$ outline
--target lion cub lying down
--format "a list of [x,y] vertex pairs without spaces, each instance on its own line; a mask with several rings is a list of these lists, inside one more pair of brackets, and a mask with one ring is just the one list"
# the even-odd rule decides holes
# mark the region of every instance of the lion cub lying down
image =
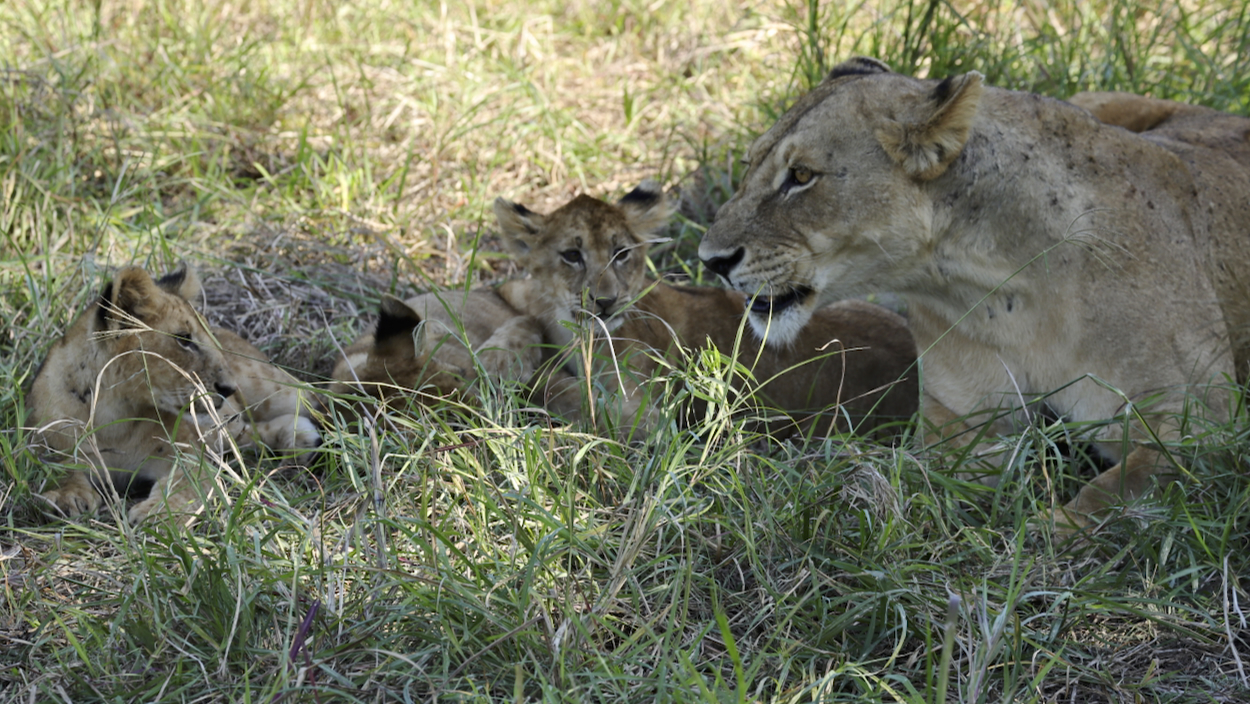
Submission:
[[333,370],[331,394],[344,395],[358,388],[379,399],[389,398],[398,393],[427,393],[441,397],[474,392],[479,370],[492,379],[529,381],[541,361],[542,328],[532,319],[520,314],[492,289],[477,289],[466,292],[453,290],[419,295],[405,301],[385,296],[380,304],[379,319],[374,331],[364,335],[351,344]]
[[[614,355],[621,370],[603,368],[593,373],[604,383],[619,378],[623,384],[618,421],[628,423],[641,415],[643,423],[653,423],[655,403],[646,404],[643,388],[661,365],[653,356],[656,352],[670,365],[683,365],[688,350],[710,344],[726,356],[734,353],[762,385],[755,395],[764,406],[783,411],[795,420],[769,424],[772,432],[813,426],[821,432],[846,429],[848,417],[854,429],[868,431],[887,421],[910,418],[917,408],[916,347],[904,321],[892,312],[861,301],[846,301],[821,309],[790,345],[762,350],[757,336],[742,326],[746,296],[720,288],[675,286],[647,279],[646,252],[649,236],[667,225],[674,209],[658,185],[648,180],[614,205],[583,195],[546,216],[500,198],[493,205],[503,238],[531,278],[506,282],[498,291],[518,310],[543,323],[546,340],[565,347],[575,338],[570,324],[600,338],[599,350]],[[550,407],[577,416],[584,384],[558,379],[547,388]]]
[[203,494],[211,459],[176,461],[174,445],[187,449],[206,445],[220,451],[228,434],[241,444],[251,443],[253,436],[271,448],[305,450],[319,446],[320,436],[294,378],[268,362],[262,353],[231,331],[208,327],[189,302],[201,293],[195,272],[184,268],[155,281],[140,267],[125,267],[105,287],[100,297],[83,311],[50,352],[37,373],[28,398],[37,437],[58,456],[88,469],[71,472],[58,487],[41,496],[66,517],[96,510],[104,500],[93,484],[109,480],[121,495],[150,484],[149,496],[129,510],[130,522],[140,522],[165,502],[180,511],[196,504]]

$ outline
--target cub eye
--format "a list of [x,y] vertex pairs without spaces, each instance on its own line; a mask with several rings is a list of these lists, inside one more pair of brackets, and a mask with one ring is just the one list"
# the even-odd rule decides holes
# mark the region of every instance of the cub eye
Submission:
[[579,265],[584,261],[580,250],[574,249],[570,249],[560,253],[561,258],[567,263],[574,265]]
[[612,256],[612,261],[617,264],[623,264],[628,261],[630,254],[630,250],[622,247],[614,250]]
[[198,345],[192,338],[190,333],[181,333],[173,335],[174,338],[180,346],[189,351],[194,351],[198,350]]

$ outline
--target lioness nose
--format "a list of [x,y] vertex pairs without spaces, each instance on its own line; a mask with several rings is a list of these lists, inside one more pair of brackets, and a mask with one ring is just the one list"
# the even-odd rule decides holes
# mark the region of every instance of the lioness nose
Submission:
[[728,278],[731,271],[736,265],[742,261],[745,253],[744,248],[740,247],[728,256],[714,256],[703,260],[706,266],[721,277]]
[[616,303],[617,299],[616,297],[599,297],[594,300],[599,315],[600,314],[609,313],[612,306]]
[[231,396],[237,391],[237,387],[231,384],[219,382],[215,383],[215,390],[223,399]]

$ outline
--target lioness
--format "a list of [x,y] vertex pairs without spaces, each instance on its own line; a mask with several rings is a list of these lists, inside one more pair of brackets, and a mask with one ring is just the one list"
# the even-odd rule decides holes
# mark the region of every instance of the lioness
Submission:
[[272,448],[306,450],[320,445],[320,435],[309,415],[309,407],[293,377],[269,363],[261,352],[232,332],[207,326],[189,302],[200,295],[200,283],[193,270],[183,268],[155,281],[141,267],[123,267],[52,348],[37,372],[28,397],[37,438],[55,454],[91,469],[71,472],[58,487],[41,496],[67,517],[98,509],[103,499],[92,483],[108,481],[123,495],[150,484],[149,496],[129,509],[130,522],[142,520],[167,501],[177,511],[194,505],[203,494],[200,480],[211,460],[202,457],[196,467],[175,467],[174,444],[187,448],[209,445],[220,451],[227,433],[244,446],[254,438]]
[[[654,232],[667,225],[674,209],[659,185],[648,180],[613,205],[583,194],[546,216],[501,198],[494,202],[502,237],[530,278],[505,282],[498,291],[518,309],[543,323],[547,340],[566,345],[577,327],[602,339],[599,349],[609,349],[619,362],[597,376],[611,382],[619,373],[624,385],[619,421],[637,417],[645,397],[641,388],[660,366],[650,351],[661,354],[670,366],[682,365],[687,350],[710,344],[725,355],[736,355],[763,385],[757,394],[764,405],[792,414],[804,428],[814,424],[822,433],[845,427],[847,418],[859,429],[869,431],[884,421],[910,418],[917,405],[914,341],[900,316],[862,301],[848,301],[818,310],[808,324],[786,344],[761,352],[759,338],[740,327],[746,307],[743,294],[718,288],[675,286],[647,278],[646,249]],[[570,413],[569,405],[580,406],[580,385],[560,382],[547,390],[571,392],[570,397],[554,399],[558,410]],[[651,422],[655,405],[649,405],[641,420]],[[783,422],[773,425],[776,432],[794,424]]]
[[[924,361],[924,416],[937,425],[987,408],[1014,411],[993,421],[992,431],[1008,431],[1042,393],[1048,409],[1074,421],[1112,419],[1154,396],[1149,423],[1164,440],[1177,438],[1176,414],[1197,396],[1217,419],[1226,408],[1226,392],[1206,384],[1245,375],[1250,357],[1250,219],[1249,120],[1201,109],[1140,135],[1100,123],[1083,109],[1045,97],[985,87],[976,71],[938,81],[895,75],[879,60],[857,58],[835,67],[822,84],[800,100],[749,148],[749,167],[734,197],[722,207],[700,246],[700,258],[734,287],[767,297],[751,309],[755,327],[772,326],[775,343],[791,339],[821,303],[881,289],[903,294]],[[1054,517],[1068,527],[1080,525],[1112,503],[1142,496],[1168,468],[1158,452],[1141,445],[1121,460],[1120,428],[1112,424],[1101,434],[1103,453],[1121,462],[1095,479]],[[963,428],[948,426],[939,432],[953,436]],[[1133,440],[1148,437],[1137,427]]]
[[542,359],[543,332],[538,322],[517,312],[492,289],[478,289],[467,291],[452,290],[419,295],[404,301],[389,296],[382,298],[377,325],[350,345],[332,372],[331,394],[342,395],[359,386],[371,395],[381,399],[400,394],[422,393],[423,388],[436,397],[456,395],[473,387],[479,370],[494,379],[529,381]]

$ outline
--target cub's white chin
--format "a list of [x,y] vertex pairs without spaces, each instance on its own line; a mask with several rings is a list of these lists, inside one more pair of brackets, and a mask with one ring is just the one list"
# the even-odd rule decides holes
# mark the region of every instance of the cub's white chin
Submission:
[[753,312],[749,313],[749,322],[752,330],[767,346],[780,347],[792,344],[811,317],[813,310],[809,305],[793,305],[780,312],[770,315]]

